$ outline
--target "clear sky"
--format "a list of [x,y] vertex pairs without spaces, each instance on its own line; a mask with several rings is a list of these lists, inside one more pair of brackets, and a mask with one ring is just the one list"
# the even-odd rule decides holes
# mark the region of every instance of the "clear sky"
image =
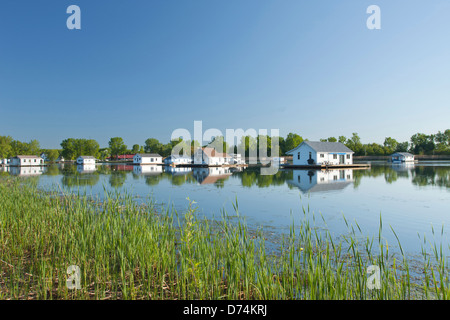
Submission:
[[[406,142],[417,131],[429,134],[450,128],[450,1],[446,0],[385,0],[317,0],[311,1],[289,0],[274,1],[264,0],[88,0],[44,0],[38,1],[2,0],[0,4],[0,135],[9,135],[21,141],[39,140],[42,148],[58,148],[64,138],[94,138],[105,148],[110,137],[121,136],[129,147],[136,143],[143,145],[147,138],[154,137],[167,144],[174,129],[185,128],[192,131],[194,120],[203,120],[203,128],[234,129],[279,129],[282,137],[293,131],[311,140],[359,132],[363,143],[374,142],[382,143],[387,135]],[[67,30],[67,7],[73,3],[81,7],[81,30]],[[368,30],[366,8],[373,3],[381,7],[381,30]]]

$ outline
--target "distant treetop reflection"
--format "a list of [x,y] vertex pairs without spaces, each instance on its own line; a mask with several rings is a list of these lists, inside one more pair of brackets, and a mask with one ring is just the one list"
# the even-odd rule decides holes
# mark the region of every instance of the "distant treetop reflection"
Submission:
[[[385,182],[389,184],[395,183],[399,179],[405,179],[410,180],[412,184],[422,187],[433,186],[450,189],[450,163],[442,165],[424,164],[418,164],[406,165],[380,164],[373,164],[370,170],[354,170],[350,169],[342,170],[301,170],[281,169],[274,175],[260,175],[260,168],[252,167],[244,169],[240,168],[223,168],[219,167],[201,168],[178,167],[117,165],[97,165],[93,166],[61,165],[47,166],[42,175],[56,176],[61,175],[63,185],[68,187],[85,186],[93,186],[99,183],[101,176],[108,176],[108,184],[114,188],[119,188],[125,185],[128,177],[134,180],[144,179],[145,183],[150,186],[156,186],[162,181],[168,181],[174,186],[181,186],[185,184],[212,185],[218,188],[222,188],[226,186],[228,179],[239,179],[242,186],[248,188],[254,187],[263,188],[274,186],[286,185],[290,188],[298,188],[303,192],[334,188],[350,185],[357,189],[364,177],[376,178],[384,177]],[[335,184],[331,186],[325,187],[325,184]]]

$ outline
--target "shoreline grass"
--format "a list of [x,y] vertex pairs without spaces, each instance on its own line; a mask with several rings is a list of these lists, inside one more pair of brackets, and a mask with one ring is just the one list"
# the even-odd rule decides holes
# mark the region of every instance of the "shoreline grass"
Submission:
[[[216,300],[225,299],[449,299],[448,261],[443,253],[442,246],[433,245],[431,255],[423,249],[422,279],[412,280],[409,263],[404,255],[395,258],[381,239],[362,239],[353,226],[348,225],[352,233],[339,242],[327,231],[321,233],[308,222],[309,211],[304,209],[305,218],[299,226],[291,225],[290,235],[284,236],[278,256],[268,253],[262,232],[250,232],[243,219],[238,216],[239,210],[237,202],[232,220],[224,212],[221,220],[209,221],[197,216],[194,202],[190,201],[187,209],[182,215],[168,209],[158,213],[154,204],[138,205],[129,194],[106,193],[102,201],[95,201],[84,195],[75,195],[56,190],[45,192],[26,180],[0,177],[0,299],[175,299],[179,300],[194,299]],[[67,285],[67,268],[73,265],[80,267],[80,289],[69,289]],[[368,289],[368,265],[379,266],[381,279],[380,289]],[[383,223],[380,218],[380,236]]]

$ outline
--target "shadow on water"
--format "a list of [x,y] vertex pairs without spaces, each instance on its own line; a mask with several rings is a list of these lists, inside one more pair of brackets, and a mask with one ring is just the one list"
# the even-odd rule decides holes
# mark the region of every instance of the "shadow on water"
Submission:
[[114,188],[119,188],[125,186],[128,176],[135,180],[144,178],[147,185],[156,186],[162,181],[167,181],[175,186],[181,186],[185,184],[213,185],[218,188],[224,188],[229,179],[238,179],[243,188],[263,188],[286,185],[291,189],[299,188],[303,193],[312,192],[323,192],[344,189],[351,185],[355,188],[359,187],[363,178],[375,178],[384,177],[386,184],[392,184],[401,179],[411,180],[411,184],[421,187],[431,186],[450,189],[450,163],[430,163],[402,164],[374,163],[370,169],[364,170],[343,169],[329,170],[308,170],[280,169],[275,175],[260,175],[260,168],[250,167],[245,169],[241,168],[176,168],[165,166],[136,166],[124,164],[114,165],[79,165],[65,164],[51,165],[44,167],[12,167],[0,168],[1,173],[16,176],[61,176],[61,184],[68,187],[85,186],[94,186],[98,184],[101,176],[107,176],[109,185]]

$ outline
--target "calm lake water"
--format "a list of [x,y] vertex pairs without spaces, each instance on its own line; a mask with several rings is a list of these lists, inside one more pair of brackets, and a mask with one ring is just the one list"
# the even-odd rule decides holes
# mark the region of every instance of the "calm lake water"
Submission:
[[240,215],[245,217],[250,227],[261,227],[275,237],[288,232],[293,220],[297,225],[304,216],[303,209],[310,211],[309,218],[314,213],[316,226],[328,229],[336,236],[345,235],[348,231],[343,216],[356,227],[355,220],[366,237],[378,236],[380,213],[383,223],[383,237],[392,249],[397,247],[397,241],[390,228],[395,230],[405,251],[412,255],[420,253],[424,234],[432,242],[432,226],[435,232],[435,240],[440,242],[442,226],[444,234],[443,241],[444,247],[448,248],[448,234],[450,223],[450,162],[427,162],[403,165],[372,162],[371,170],[344,170],[314,171],[285,169],[272,176],[261,176],[258,168],[237,169],[217,168],[174,168],[158,166],[104,165],[89,166],[57,165],[44,168],[9,168],[11,175],[26,176],[33,175],[42,188],[51,188],[57,184],[72,191],[81,191],[101,197],[105,188],[111,190],[128,191],[140,202],[151,196],[154,201],[165,206],[171,205],[181,213],[188,207],[187,197],[195,201],[200,215],[210,218],[221,216],[221,210],[226,210],[230,215],[234,214],[233,204],[237,199]]

